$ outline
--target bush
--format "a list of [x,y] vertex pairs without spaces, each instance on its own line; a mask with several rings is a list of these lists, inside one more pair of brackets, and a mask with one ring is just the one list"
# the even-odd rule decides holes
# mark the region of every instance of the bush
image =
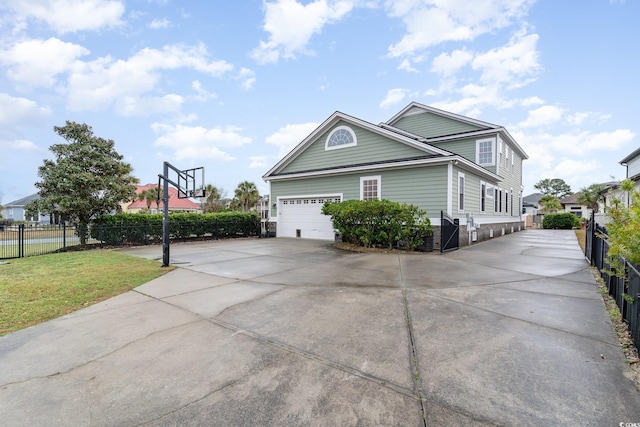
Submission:
[[563,213],[549,214],[544,216],[542,225],[544,229],[571,229],[580,227],[580,222],[577,216],[568,212]]
[[[209,235],[216,237],[255,236],[259,233],[260,218],[256,212],[225,212],[208,214],[192,213],[172,213],[169,217],[170,238],[184,239]],[[133,244],[147,244],[151,241],[162,241],[162,233],[163,214],[135,214],[121,213],[113,215],[105,215],[93,221],[90,232],[91,237],[110,245]]]
[[367,201],[352,200],[336,203],[325,202],[321,213],[331,216],[334,228],[341,233],[343,241],[366,247],[381,246],[391,248],[401,241],[405,242],[410,248],[414,249],[422,244],[425,236],[432,235],[433,231],[429,219],[425,216],[426,212],[412,205],[402,204],[385,200],[371,200]]

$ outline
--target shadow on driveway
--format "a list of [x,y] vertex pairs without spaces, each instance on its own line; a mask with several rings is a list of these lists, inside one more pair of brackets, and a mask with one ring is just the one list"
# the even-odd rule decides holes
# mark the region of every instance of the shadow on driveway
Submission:
[[[591,273],[572,231],[527,230],[443,255],[352,253],[335,249],[329,242],[287,239],[244,239],[171,245],[171,264],[181,267],[128,293],[55,320],[0,338],[0,410],[3,426],[68,425],[182,425],[396,425],[407,426],[438,425],[601,426],[640,421],[640,394],[625,376],[626,365]],[[155,246],[124,250],[133,255],[161,260],[162,248]]]

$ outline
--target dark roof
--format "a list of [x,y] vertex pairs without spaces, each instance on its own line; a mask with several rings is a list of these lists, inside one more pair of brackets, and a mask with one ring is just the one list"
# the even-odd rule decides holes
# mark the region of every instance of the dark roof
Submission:
[[5,204],[4,207],[19,207],[27,205],[30,202],[34,200],[40,199],[40,196],[36,193],[29,196],[27,196]]
[[577,202],[578,193],[574,193],[574,194],[569,195],[561,199],[560,202],[562,205],[569,204],[579,204],[578,200]]
[[640,155],[640,148],[638,148],[619,162],[619,163],[624,165],[636,157]]
[[534,193],[524,197],[523,200],[524,203],[536,204],[537,205],[539,201],[544,195],[545,194],[539,193]]

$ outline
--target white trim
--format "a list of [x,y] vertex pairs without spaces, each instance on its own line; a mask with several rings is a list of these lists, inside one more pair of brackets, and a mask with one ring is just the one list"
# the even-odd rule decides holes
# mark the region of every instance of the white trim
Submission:
[[418,108],[426,112],[453,119],[457,121],[468,123],[481,127],[486,127],[494,129],[500,127],[494,124],[475,119],[450,112],[415,102],[412,102],[385,123],[390,124],[398,120],[407,114],[411,115],[420,113],[414,109]]
[[269,181],[275,181],[308,177],[349,174],[355,172],[372,171],[388,169],[400,169],[432,164],[436,165],[441,164],[450,164],[457,161],[459,165],[479,176],[494,181],[502,181],[501,177],[482,167],[460,156],[451,156],[412,160],[400,162],[384,163],[373,165],[367,165],[334,169],[321,170],[308,172],[301,172],[282,175],[269,176]]
[[[340,149],[350,147],[357,146],[357,138],[355,132],[348,126],[342,125],[335,128],[330,132],[325,141],[325,151]],[[351,135],[353,142],[346,144],[331,146],[328,145],[331,138],[334,134],[341,130],[345,130]]]
[[[496,138],[486,138],[484,139],[480,139],[476,140],[476,164],[483,166],[495,166],[496,150]],[[480,163],[480,143],[491,142],[491,162],[487,163]]]
[[[465,213],[466,197],[466,182],[465,173],[458,171],[457,176],[457,186],[458,190],[457,193],[457,197],[458,213]],[[461,200],[460,196],[462,196],[462,209],[460,201]],[[461,186],[460,184],[462,180],[462,193],[461,190]]]
[[360,177],[360,200],[364,200],[363,181],[368,180],[376,180],[377,186],[377,199],[380,200],[382,199],[381,194],[381,177],[382,176],[379,175],[375,176],[364,176]]
[[447,166],[448,166],[447,175],[447,214],[452,217],[452,196],[453,188],[452,190],[453,172],[453,166],[450,161]]

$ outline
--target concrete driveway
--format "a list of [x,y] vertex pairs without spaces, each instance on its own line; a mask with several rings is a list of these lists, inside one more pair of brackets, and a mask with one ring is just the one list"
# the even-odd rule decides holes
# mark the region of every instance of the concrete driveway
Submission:
[[[0,338],[0,411],[2,426],[147,426],[390,425],[405,426],[513,425],[522,426],[617,426],[621,423],[640,423],[640,394],[625,375],[627,367],[592,276],[572,231],[524,231],[447,254],[362,254],[339,251],[326,242],[284,239],[249,239],[171,245],[171,263],[181,268],[122,295],[80,311]],[[126,253],[160,260],[161,247],[129,248]]]

